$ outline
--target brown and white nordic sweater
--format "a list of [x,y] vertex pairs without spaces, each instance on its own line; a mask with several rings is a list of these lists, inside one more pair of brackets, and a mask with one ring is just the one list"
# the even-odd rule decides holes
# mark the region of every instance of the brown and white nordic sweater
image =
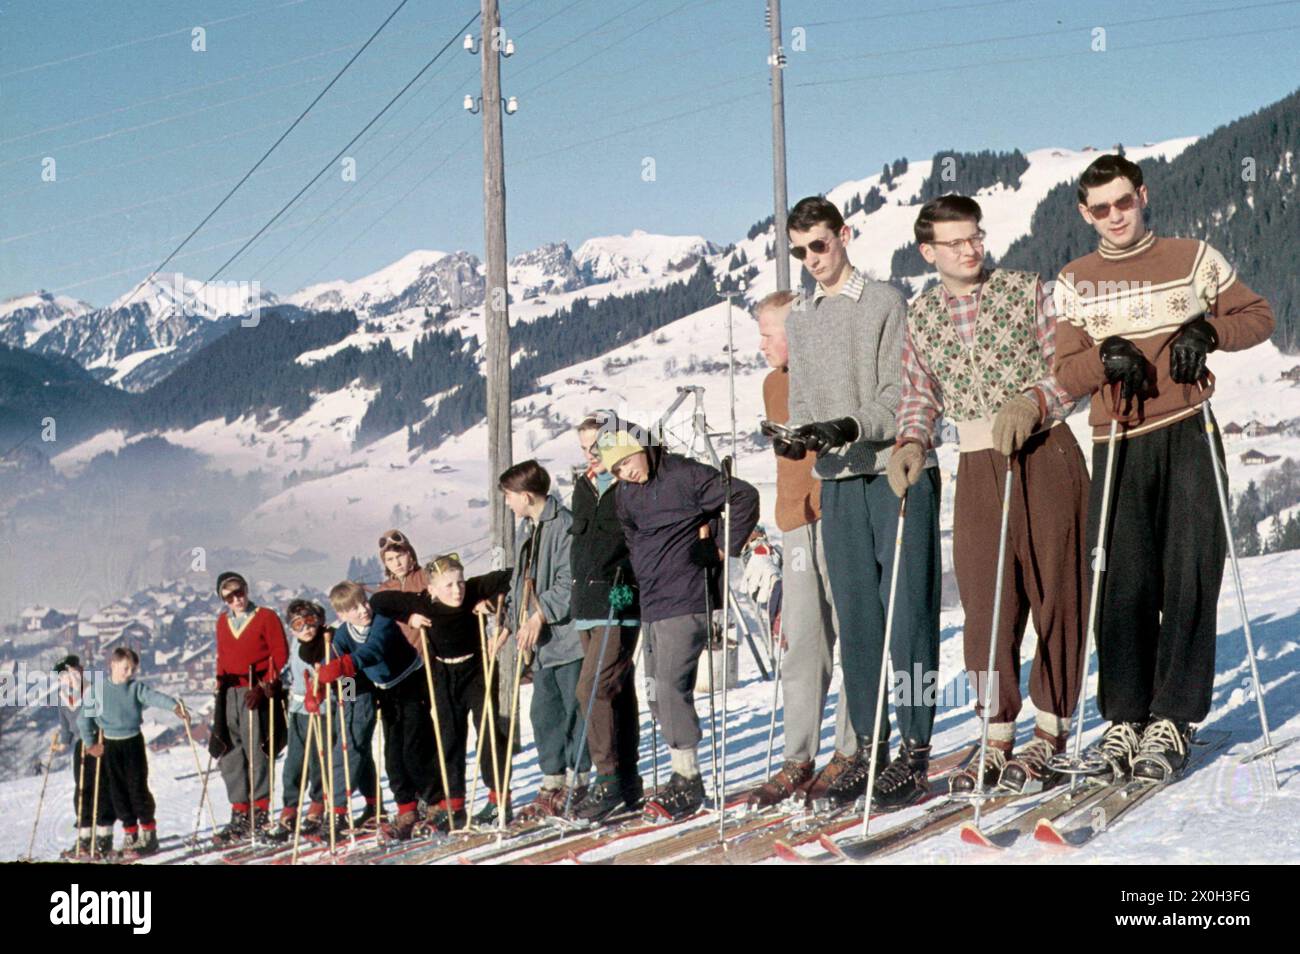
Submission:
[[[1133,246],[1119,251],[1103,241],[1097,250],[1069,263],[1059,275],[1052,293],[1058,316],[1055,375],[1064,388],[1075,398],[1095,394],[1089,417],[1096,441],[1106,440],[1113,416],[1126,426],[1123,436],[1134,436],[1166,426],[1198,412],[1201,404],[1213,394],[1213,374],[1202,392],[1196,385],[1175,384],[1170,377],[1170,347],[1183,325],[1204,314],[1217,334],[1219,351],[1245,350],[1266,340],[1274,330],[1274,317],[1268,302],[1244,284],[1222,254],[1202,240],[1163,238],[1149,232]],[[1098,344],[1113,334],[1133,341],[1156,370],[1154,396],[1114,415],[1109,389],[1099,394],[1106,382]]]

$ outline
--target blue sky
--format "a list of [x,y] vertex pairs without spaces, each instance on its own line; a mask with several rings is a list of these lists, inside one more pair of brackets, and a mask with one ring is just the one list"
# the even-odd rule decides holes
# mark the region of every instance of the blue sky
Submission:
[[[138,282],[200,222],[397,5],[398,0],[122,0],[96,4],[0,0],[0,299],[41,287],[103,305]],[[1300,85],[1294,50],[1300,34],[1300,0],[1095,0],[920,0],[886,3],[785,0],[785,45],[801,27],[807,49],[787,53],[786,96],[790,200],[873,172],[896,157],[927,158],[938,150],[1103,146],[1201,134],[1279,99]],[[771,210],[771,145],[763,0],[502,0],[502,20],[518,51],[503,63],[503,93],[520,97],[520,111],[505,120],[509,252],[639,228],[730,241]],[[416,248],[482,250],[481,121],[462,110],[463,96],[478,91],[479,58],[463,51],[459,40],[347,154],[356,160],[356,182],[345,182],[335,166],[221,276],[285,294],[311,282],[361,276]],[[168,267],[205,279],[309,180],[478,9],[477,0],[411,0],[310,114]],[[206,29],[206,52],[190,49],[195,25]],[[1095,27],[1106,28],[1106,51],[1091,51]],[[54,182],[40,178],[46,156],[56,162]],[[655,159],[655,180],[641,178],[644,158]]]

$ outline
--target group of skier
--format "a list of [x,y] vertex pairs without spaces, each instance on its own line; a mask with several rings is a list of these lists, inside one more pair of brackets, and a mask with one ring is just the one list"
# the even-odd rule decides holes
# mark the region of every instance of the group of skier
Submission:
[[[960,444],[951,553],[964,615],[965,667],[975,690],[984,752],[950,778],[950,790],[1033,792],[1060,780],[1048,762],[1064,750],[1082,686],[1089,594],[1086,554],[1100,551],[1105,571],[1095,623],[1099,663],[1099,709],[1109,725],[1090,755],[1105,777],[1168,779],[1185,765],[1192,726],[1209,713],[1213,686],[1217,601],[1227,549],[1214,486],[1223,448],[1207,449],[1202,411],[1214,388],[1205,355],[1248,348],[1267,340],[1275,323],[1267,302],[1248,288],[1222,254],[1203,241],[1158,236],[1145,226],[1149,195],[1139,166],[1119,155],[1103,155],[1086,168],[1077,186],[1078,211],[1100,238],[1095,251],[1065,265],[1049,293],[1036,274],[987,266],[980,206],[970,197],[948,194],[923,204],[913,226],[920,253],[939,281],[907,304],[896,290],[853,267],[846,249],[852,234],[834,204],[818,197],[799,201],[788,218],[792,252],[818,283],[811,297],[777,291],[757,304],[756,315],[771,371],[763,389],[768,419],[791,427],[773,442],[778,461],[776,517],[787,547],[783,613],[786,762],[751,799],[769,805],[799,794],[845,802],[863,795],[874,765],[873,808],[883,811],[924,798],[936,695],[913,678],[894,696],[899,751],[890,759],[887,720],[874,718],[888,613],[892,610],[890,657],[896,674],[937,676],[940,582],[936,424],[941,415],[957,429]],[[844,675],[834,756],[819,773],[813,764],[836,636]],[[1033,735],[1017,747],[1022,637],[1031,616],[1037,639],[1028,685],[1035,713]],[[1091,398],[1094,477],[1113,467],[1112,486],[1090,477],[1065,418],[1082,398]],[[896,595],[889,597],[894,541],[904,521]],[[1111,500],[1106,527],[1099,526],[1106,492]]]
[[[869,278],[847,255],[852,233],[833,202],[806,197],[788,215],[790,249],[817,284],[812,294],[771,293],[754,310],[770,372],[763,385],[765,418],[778,425],[775,521],[783,535],[784,765],[749,797],[758,808],[797,798],[851,805],[870,788],[879,811],[911,804],[927,795],[940,638],[940,477],[934,448],[941,415],[960,435],[951,554],[964,614],[965,665],[987,728],[982,756],[951,776],[951,790],[1033,792],[1058,780],[1048,762],[1065,749],[1085,670],[1089,552],[1104,546],[1106,565],[1096,622],[1104,734],[1095,749],[1112,777],[1171,778],[1186,762],[1190,726],[1208,715],[1214,674],[1215,611],[1226,549],[1211,457],[1198,416],[1214,389],[1206,354],[1255,346],[1272,333],[1273,313],[1206,242],[1157,236],[1144,223],[1149,197],[1138,165],[1108,154],[1089,165],[1078,185],[1078,212],[1100,237],[1097,250],[1064,266],[1050,291],[1035,273],[988,267],[979,204],[954,193],[924,203],[913,225],[917,246],[939,281],[908,304],[894,286]],[[723,561],[741,555],[759,520],[758,491],[729,473],[666,450],[655,434],[615,417],[587,418],[575,432],[586,464],[567,508],[537,460],[501,473],[497,487],[519,522],[513,568],[469,577],[455,552],[421,564],[407,535],[392,529],[378,540],[386,580],[375,589],[344,580],[328,593],[336,628],[320,605],[300,598],[286,608],[293,650],[276,611],[253,604],[244,576],[223,572],[216,587],[226,607],[216,623],[217,693],[211,744],[233,810],[221,842],[260,832],[273,841],[334,826],[386,826],[393,838],[469,825],[465,758],[472,733],[487,801],[474,824],[508,821],[521,680],[530,672],[532,733],[543,778],[527,812],[600,821],[627,807],[679,819],[705,803],[694,689],[701,656],[713,646]],[[65,742],[78,739],[77,813],[83,847],[122,820],[132,848],[147,852],[157,847],[139,719],[143,706],[184,707],[137,682],[128,650],[98,698],[81,699],[80,668],[65,660]],[[671,778],[645,802],[634,663],[640,645],[650,712],[670,751]],[[838,640],[843,679],[832,757],[819,771],[815,761]],[[1018,746],[1021,640],[1031,617],[1037,640],[1028,685],[1035,714],[1032,734]],[[1111,464],[1113,482],[1092,479],[1065,417],[1090,397],[1094,476]],[[892,670],[909,678],[893,697],[898,744],[891,758],[889,696],[879,691],[887,631]],[[395,815],[383,820],[372,743],[377,718]],[[286,746],[281,815],[271,820],[274,758]],[[102,760],[110,782],[94,813],[85,793]],[[348,816],[354,794],[365,800],[360,816]]]

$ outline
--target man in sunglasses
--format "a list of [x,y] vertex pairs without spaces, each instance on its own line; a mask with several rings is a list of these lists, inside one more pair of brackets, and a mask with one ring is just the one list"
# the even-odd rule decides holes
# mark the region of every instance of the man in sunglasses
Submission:
[[[252,604],[246,579],[236,572],[223,572],[218,578],[216,591],[226,606],[216,622],[217,689],[212,746],[221,751],[218,763],[232,809],[231,821],[216,837],[217,842],[228,843],[248,837],[254,828],[260,831],[269,825],[270,759],[266,752],[267,719],[284,717],[276,702],[280,689],[280,674],[288,662],[288,643],[280,619],[273,610]],[[279,722],[276,744],[278,749],[285,741],[284,721]],[[251,760],[253,777],[249,777]]]
[[[1161,237],[1147,230],[1143,216],[1149,198],[1140,167],[1120,155],[1103,155],[1084,171],[1077,190],[1079,214],[1099,235],[1099,248],[1064,267],[1053,290],[1060,322],[1055,374],[1068,392],[1077,397],[1092,395],[1093,474],[1105,472],[1110,422],[1117,420],[1123,438],[1116,449],[1098,627],[1099,709],[1110,724],[1100,746],[1115,775],[1165,780],[1178,774],[1186,763],[1190,724],[1203,720],[1210,709],[1215,671],[1216,610],[1227,545],[1217,499],[1214,467],[1222,464],[1222,447],[1212,461],[1205,442],[1201,405],[1214,393],[1214,379],[1205,366],[1209,352],[1243,350],[1267,340],[1275,325],[1269,303],[1245,285],[1222,254],[1202,240]],[[1090,502],[1089,549],[1096,544],[1104,481],[1094,478]]]
[[[843,686],[857,743],[853,764],[839,774],[825,792],[832,802],[851,803],[864,793],[868,782],[893,555],[901,506],[884,473],[896,432],[895,417],[900,400],[902,343],[907,311],[904,297],[891,285],[870,279],[850,263],[846,246],[852,235],[835,205],[822,197],[807,197],[795,205],[787,222],[792,252],[818,284],[813,296],[797,299],[787,320],[792,441],[774,440],[776,454],[798,460],[809,451],[817,453],[815,473],[820,482],[824,558],[839,629]],[[896,672],[938,672],[940,561],[938,526],[939,481],[932,467],[929,479],[921,480],[908,492],[902,558],[893,615],[891,656]],[[902,744],[899,758],[923,778],[927,775],[935,695],[915,694],[896,708]],[[881,749],[875,759],[877,772],[888,764],[888,719],[882,718]]]
[[[941,282],[911,302],[903,353],[903,381],[897,443],[887,468],[891,485],[900,496],[922,477],[926,453],[933,447],[937,420],[941,414],[959,430],[960,453],[953,524],[953,563],[965,616],[963,644],[967,672],[991,680],[988,746],[980,785],[978,759],[951,777],[950,788],[958,793],[997,785],[1027,794],[1057,781],[1047,761],[1064,748],[1079,688],[1084,637],[1082,606],[1086,591],[1084,550],[1088,479],[1085,461],[1069,428],[1060,426],[1075,404],[1051,375],[1055,344],[1055,318],[1049,297],[1036,273],[986,268],[981,206],[968,196],[948,194],[923,204],[913,227],[921,256],[936,268]],[[1038,640],[1028,688],[1037,713],[1033,739],[1012,756],[1020,708],[1020,648],[1030,614]],[[879,784],[883,804],[905,804],[925,796],[926,778],[905,775],[893,765]],[[998,632],[992,632],[1003,493],[1008,478],[1013,485]],[[975,678],[976,710],[982,717],[984,683]],[[987,674],[991,637],[995,642],[993,674]]]

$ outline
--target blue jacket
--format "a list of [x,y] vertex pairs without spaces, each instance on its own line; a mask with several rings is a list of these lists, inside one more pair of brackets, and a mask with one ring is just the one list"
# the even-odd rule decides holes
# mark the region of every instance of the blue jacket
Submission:
[[[571,563],[572,515],[556,495],[552,494],[547,497],[543,511],[535,523],[530,517],[520,521],[515,541],[515,570],[506,604],[506,618],[511,631],[517,630],[525,583],[525,572],[534,581],[536,604],[530,598],[525,617],[540,608],[545,621],[537,644],[536,663],[540,668],[549,668],[583,659],[584,652],[581,640],[570,615],[570,599],[573,580]],[[537,553],[530,555],[528,551],[535,541]]]
[[151,707],[174,709],[178,701],[174,698],[156,690],[133,678],[119,685],[106,678],[98,683],[88,683],[78,719],[78,729],[86,746],[97,744],[97,730],[102,729],[105,739],[118,740],[129,739],[139,734],[144,708]]
[[[713,541],[720,538],[722,512],[727,496],[722,472],[708,465],[652,446],[648,452],[651,476],[644,485],[619,481],[615,486],[617,515],[624,529],[634,573],[640,589],[641,619],[647,623],[705,612],[705,570],[693,563],[690,555],[702,525],[709,524]],[[759,519],[759,494],[751,485],[733,476],[731,484],[732,527],[727,553],[738,558]],[[719,609],[721,570],[713,575],[712,608]]]
[[336,655],[350,654],[358,672],[380,689],[391,688],[422,668],[422,659],[405,637],[395,622],[387,617],[375,613],[367,632],[363,635],[356,632],[350,623],[341,623],[333,636],[333,648]]

